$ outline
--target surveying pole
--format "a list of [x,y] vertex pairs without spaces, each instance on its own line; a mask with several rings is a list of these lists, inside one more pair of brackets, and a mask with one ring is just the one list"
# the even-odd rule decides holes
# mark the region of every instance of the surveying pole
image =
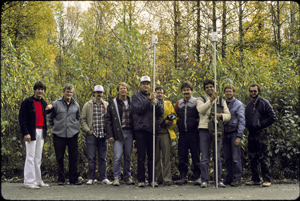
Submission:
[[[155,173],[155,106],[153,103],[153,167],[152,176],[153,174],[152,179],[152,186],[154,189]],[[155,90],[155,45],[157,44],[158,40],[157,35],[152,35],[153,52],[153,93]]]
[[[215,127],[215,185],[217,189],[218,187],[218,155],[217,151],[218,149],[217,144],[218,146],[217,137],[217,98],[215,101],[215,108],[214,106],[215,113],[214,117]],[[217,91],[216,78],[216,48],[217,36],[217,32],[212,32],[212,38],[214,53],[213,61],[214,69],[214,79],[215,91]]]

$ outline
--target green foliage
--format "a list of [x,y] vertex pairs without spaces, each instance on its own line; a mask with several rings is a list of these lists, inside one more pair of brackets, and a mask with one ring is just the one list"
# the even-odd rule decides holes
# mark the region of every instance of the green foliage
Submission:
[[[28,2],[13,2],[4,4],[1,21],[1,160],[3,176],[22,173],[25,157],[25,148],[18,124],[18,115],[21,102],[27,97],[33,95],[33,86],[36,81],[42,80],[46,83],[47,89],[44,99],[49,103],[62,96],[62,87],[67,83],[71,83],[76,87],[74,97],[82,108],[87,101],[93,98],[92,90],[95,85],[100,84],[105,88],[105,101],[114,98],[117,94],[116,88],[118,83],[124,81],[130,85],[129,96],[139,90],[139,77],[148,74],[152,80],[153,59],[153,47],[151,43],[151,35],[158,35],[159,41],[156,47],[156,85],[161,85],[165,88],[166,98],[174,104],[182,97],[180,86],[183,81],[190,80],[194,86],[193,96],[197,97],[204,93],[202,81],[213,78],[214,74],[212,62],[212,45],[210,41],[210,19],[201,15],[200,21],[201,29],[200,36],[196,40],[195,2],[185,2],[115,2],[97,1],[91,3],[91,7],[84,13],[74,7],[65,9],[62,2]],[[282,52],[277,51],[277,44],[272,40],[278,36],[273,32],[277,26],[268,16],[268,2],[247,2],[243,4],[245,11],[243,44],[240,44],[238,32],[228,31],[237,29],[233,16],[238,9],[237,4],[227,2],[232,8],[228,13],[228,24],[226,36],[226,56],[221,59],[220,44],[217,42],[217,88],[219,95],[224,97],[223,88],[228,82],[236,87],[236,97],[246,105],[249,100],[248,86],[253,83],[258,83],[262,89],[262,96],[268,99],[274,108],[277,120],[271,127],[270,145],[271,171],[274,178],[298,178],[300,134],[299,105],[299,44],[294,41],[300,35],[294,29],[300,21],[299,14],[294,16],[294,25],[281,16],[284,37],[281,42]],[[44,146],[42,168],[43,176],[54,179],[56,175],[56,162],[51,133],[49,128]],[[78,169],[83,179],[88,177],[88,164],[86,153],[85,133],[80,132],[78,141],[79,147],[79,164]],[[243,174],[245,178],[251,176],[247,151],[247,141],[248,131],[245,130],[242,142]],[[179,178],[177,150],[178,146],[176,138],[172,143],[171,157],[172,161],[172,173],[174,180]],[[109,145],[107,160],[108,164],[107,168],[108,176],[113,178],[112,157],[112,145]],[[132,175],[136,178],[137,168],[137,160],[136,147],[132,154]],[[211,2],[201,2],[201,7],[205,8],[210,16]],[[199,38],[201,55],[195,55],[195,44]],[[288,4],[282,4],[282,8],[288,13]],[[216,3],[218,12],[221,12],[220,4]],[[68,170],[68,161],[66,157],[65,165]],[[292,9],[299,10],[299,4]],[[187,174],[192,178],[192,170]],[[243,53],[243,62],[239,59]],[[159,27],[151,27],[155,23]],[[244,47],[240,53],[240,45]],[[211,170],[209,176],[214,177]],[[173,9],[175,4],[176,13]]]

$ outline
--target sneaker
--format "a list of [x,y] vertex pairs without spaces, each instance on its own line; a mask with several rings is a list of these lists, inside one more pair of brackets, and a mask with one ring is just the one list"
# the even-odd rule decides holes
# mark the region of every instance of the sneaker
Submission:
[[262,186],[265,187],[270,187],[271,186],[271,182],[263,182]]
[[37,186],[44,187],[49,187],[49,184],[45,184],[43,181]]
[[41,188],[37,185],[25,185],[24,184],[25,188],[33,189],[37,189]]
[[143,182],[138,182],[138,187],[144,187],[145,185],[145,183]]
[[199,179],[195,180],[195,185],[201,185],[201,178],[197,178]]
[[91,179],[90,179],[86,182],[87,185],[91,185],[95,182]]
[[[158,184],[155,180],[154,183],[154,187],[158,187]],[[149,186],[153,187],[152,186],[152,182],[149,182]]]
[[221,180],[218,184],[218,187],[223,188],[225,188],[226,187],[222,181]]
[[176,184],[181,185],[189,183],[188,182],[187,178],[183,178],[183,179],[178,180],[177,179]]
[[112,185],[111,184],[113,183],[111,182],[107,179],[103,179],[105,180],[102,180],[102,184]]
[[127,177],[125,180],[126,184],[129,185],[134,185],[135,183],[132,178],[133,177]]
[[207,188],[207,182],[202,182],[201,184],[201,188]]
[[64,185],[65,183],[66,182],[59,181],[58,180],[57,185]]
[[120,182],[118,177],[115,177],[113,182],[112,185],[115,186],[120,186]]
[[241,181],[240,181],[235,180],[231,182],[230,185],[234,187],[237,187],[241,185]]
[[259,182],[256,182],[251,180],[247,182],[244,184],[249,185],[260,185],[261,184],[260,180]]

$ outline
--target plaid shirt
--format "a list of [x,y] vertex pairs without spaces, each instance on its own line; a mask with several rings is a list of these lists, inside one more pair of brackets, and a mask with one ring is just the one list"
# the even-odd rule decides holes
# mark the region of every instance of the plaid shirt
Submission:
[[130,116],[131,108],[128,102],[127,109],[126,106],[122,100],[120,100],[123,110],[122,116],[122,120],[121,124],[122,128],[131,128],[131,121]]
[[98,138],[104,138],[106,135],[104,131],[105,125],[105,108],[103,103],[102,100],[100,104],[97,104],[94,98],[93,100],[93,135],[95,135],[97,139]]

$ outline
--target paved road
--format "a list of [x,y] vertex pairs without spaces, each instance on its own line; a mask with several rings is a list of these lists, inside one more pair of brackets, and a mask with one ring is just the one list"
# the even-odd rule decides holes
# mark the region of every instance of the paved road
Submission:
[[139,188],[136,186],[132,186],[122,185],[118,187],[99,184],[91,185],[92,186],[84,185],[79,186],[71,185],[58,186],[56,183],[50,183],[50,187],[46,187],[38,189],[28,189],[24,187],[22,183],[1,183],[1,194],[4,199],[11,200],[121,200],[119,199],[126,200],[294,200],[299,198],[299,182],[292,184],[274,184],[270,187],[252,186],[247,186],[243,185],[239,187],[232,187],[228,186],[225,188],[220,188],[216,189],[213,184],[210,184],[207,189],[202,189],[198,186],[195,186],[191,183],[181,186],[173,185],[169,187],[160,186],[153,189],[152,187],[148,186],[144,188]]

